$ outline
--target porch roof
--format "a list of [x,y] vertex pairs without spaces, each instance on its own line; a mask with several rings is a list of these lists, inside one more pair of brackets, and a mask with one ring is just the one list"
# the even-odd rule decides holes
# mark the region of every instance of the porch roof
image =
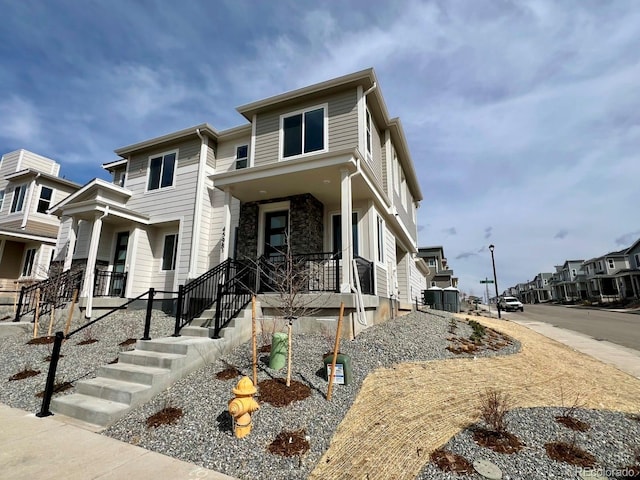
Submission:
[[79,190],[54,206],[48,212],[60,217],[64,215],[80,219],[93,219],[96,213],[110,216],[112,221],[116,219],[149,225],[149,217],[126,207],[125,203],[133,193],[123,188],[100,179],[94,179]]
[[[346,149],[342,151],[274,163],[238,170],[211,175],[215,187],[225,191],[230,191],[233,196],[244,202],[258,201],[291,196],[306,193],[310,193],[320,201],[324,203],[340,200],[341,170],[346,169],[352,174],[357,170],[357,166],[353,149]],[[355,198],[362,196],[371,197],[363,190],[368,190],[363,182],[353,182],[352,189]]]
[[0,228],[0,237],[9,237],[7,238],[23,241],[39,242],[48,244],[55,245],[56,241],[56,237],[42,235],[31,233],[27,231],[4,228]]

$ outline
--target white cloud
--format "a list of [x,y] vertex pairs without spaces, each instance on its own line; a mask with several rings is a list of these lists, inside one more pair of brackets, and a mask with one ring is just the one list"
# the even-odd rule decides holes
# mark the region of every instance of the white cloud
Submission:
[[6,139],[11,143],[19,144],[32,143],[41,135],[41,121],[36,107],[28,100],[18,96],[13,95],[8,98],[0,101],[0,136]]

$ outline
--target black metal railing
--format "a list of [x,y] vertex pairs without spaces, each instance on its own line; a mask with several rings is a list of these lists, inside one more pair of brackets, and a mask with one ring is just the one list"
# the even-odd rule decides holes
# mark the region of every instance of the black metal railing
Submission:
[[234,259],[229,258],[215,267],[196,278],[179,287],[176,311],[176,321],[174,335],[178,336],[181,329],[199,315],[214,304],[219,290],[219,285],[223,285],[236,275],[238,269],[244,267],[241,263]]
[[93,292],[93,297],[118,297],[122,298],[125,296],[125,292],[127,279],[127,272],[117,272],[100,270],[96,269],[95,272]]
[[16,305],[16,313],[14,318],[14,322],[18,322],[23,317],[35,312],[38,301],[40,304],[40,314],[46,314],[50,312],[52,306],[58,307],[71,300],[74,290],[80,290],[84,271],[80,270],[73,271],[68,270],[64,272],[28,286],[22,287],[19,299]]
[[338,255],[333,253],[311,253],[309,254],[284,255],[278,254],[264,255],[258,259],[259,283],[259,292],[263,293],[270,292],[277,292],[284,288],[288,288],[286,283],[291,283],[297,292],[339,292],[340,286],[340,259]]
[[256,281],[256,269],[251,265],[246,265],[225,283],[218,286],[216,298],[214,302],[215,308],[215,316],[205,326],[214,328],[213,337],[217,338],[221,330],[251,301]]

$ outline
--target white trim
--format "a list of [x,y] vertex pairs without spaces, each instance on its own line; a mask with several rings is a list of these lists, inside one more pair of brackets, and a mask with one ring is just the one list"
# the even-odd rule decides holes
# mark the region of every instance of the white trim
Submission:
[[384,134],[385,161],[386,179],[386,192],[390,199],[393,205],[393,185],[392,158],[393,152],[390,135],[390,129],[385,129]]
[[[287,161],[304,157],[307,157],[328,152],[329,148],[328,143],[329,136],[328,131],[328,103],[323,103],[302,109],[288,112],[285,114],[281,114],[279,118],[279,140],[278,161]],[[304,131],[305,129],[304,114],[319,109],[323,109],[323,148],[312,152],[304,153]],[[283,124],[285,119],[297,115],[302,115],[302,140],[303,142],[301,154],[284,157],[284,133]]]
[[257,119],[257,114],[254,114],[252,118],[251,134],[249,154],[249,163],[248,167],[252,167],[255,166],[255,156],[254,152],[255,152],[256,141]]
[[[258,226],[257,255],[260,256],[264,253],[264,243],[265,241],[264,234],[266,213],[286,210],[290,214],[290,201],[281,201],[283,202],[268,203],[259,205],[258,222]],[[287,224],[290,227],[290,219],[289,217]]]
[[[175,149],[148,156],[147,169],[145,180],[145,188],[144,193],[154,193],[160,191],[165,191],[175,189],[176,183],[178,165],[179,155],[179,149]],[[175,154],[174,167],[173,172],[173,176],[171,185],[164,187],[161,186],[162,180],[162,174],[164,167],[164,158],[170,154]],[[161,158],[162,160],[161,168],[160,173],[159,186],[158,188],[149,190],[150,166],[151,159]]]
[[365,121],[364,116],[365,100],[363,87],[360,85],[357,86],[356,97],[357,120],[358,124],[358,150],[361,152],[365,151],[364,123]]
[[135,276],[135,270],[137,259],[137,252],[141,228],[137,227],[133,227],[130,233],[127,251],[127,261],[126,265],[127,277],[127,282],[125,290],[125,298],[133,298],[133,288]]
[[199,158],[196,182],[196,186],[192,224],[192,230],[191,249],[189,257],[189,267],[187,275],[190,279],[197,276],[197,262],[199,255],[201,228],[200,216],[202,216],[203,202],[202,196],[205,189],[204,183],[206,179],[206,164],[208,152],[208,137],[203,135],[201,141]]
[[16,168],[16,172],[18,172],[22,169],[21,167],[24,156],[25,151],[24,149],[20,149],[20,153],[19,154],[17,163]]

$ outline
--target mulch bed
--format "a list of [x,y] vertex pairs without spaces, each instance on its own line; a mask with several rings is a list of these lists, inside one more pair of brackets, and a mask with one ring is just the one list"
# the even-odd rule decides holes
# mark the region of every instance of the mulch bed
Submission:
[[595,457],[572,443],[565,442],[559,441],[561,442],[552,442],[545,444],[545,449],[549,457],[554,460],[571,464],[572,465],[583,467],[593,467],[596,463]]
[[9,378],[9,381],[15,381],[24,379],[32,377],[37,375],[41,373],[40,370],[25,369],[13,375]]
[[147,418],[146,422],[147,428],[156,428],[163,425],[174,424],[183,416],[183,412],[181,408],[173,407],[166,407],[151,416]]
[[96,339],[88,339],[81,341],[76,344],[77,345],[79,346],[92,344],[99,341]]
[[452,472],[461,474],[466,473],[471,474],[475,471],[471,462],[462,456],[442,449],[438,449],[433,452],[430,457],[431,461],[441,470],[447,472]]
[[[53,394],[65,391],[66,390],[73,388],[73,384],[70,382],[62,382],[54,385]],[[45,391],[43,390],[35,395],[36,397],[41,398],[44,396]]]
[[277,435],[275,439],[267,448],[270,453],[287,457],[295,456],[305,454],[309,449],[310,445],[306,437],[306,432],[303,430],[291,431],[283,431]]
[[306,385],[292,379],[288,388],[285,379],[279,378],[275,379],[269,379],[258,382],[259,393],[258,398],[258,402],[265,402],[277,407],[284,407],[295,401],[303,400],[311,395],[311,389]]
[[223,370],[216,373],[216,378],[219,380],[228,380],[236,378],[241,375],[243,375],[241,373],[237,368],[233,367],[228,367]]
[[475,428],[473,431],[473,435],[474,441],[480,445],[499,453],[504,453],[508,454],[515,453],[521,450],[525,446],[518,437],[508,432],[498,432],[482,428]]
[[118,344],[118,345],[122,347],[131,345],[136,343],[137,341],[138,340],[133,338],[129,338]]
[[570,416],[563,415],[565,416],[556,416],[555,419],[557,422],[572,430],[576,431],[585,432],[590,429],[590,424]]
[[54,343],[56,337],[52,336],[46,336],[44,337],[40,337],[32,339],[27,342],[27,345],[38,345],[49,344]]

